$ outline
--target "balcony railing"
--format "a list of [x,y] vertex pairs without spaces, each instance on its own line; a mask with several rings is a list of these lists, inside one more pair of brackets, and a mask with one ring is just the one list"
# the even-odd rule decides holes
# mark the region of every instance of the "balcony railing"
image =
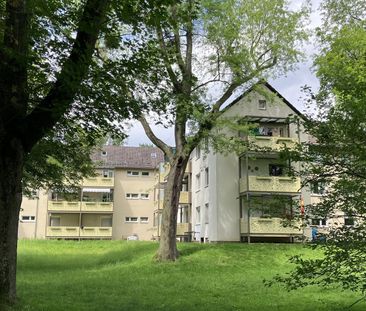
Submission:
[[297,138],[269,136],[249,136],[248,138],[249,142],[250,142],[256,145],[257,147],[262,148],[268,148],[273,150],[274,151],[278,151],[284,148],[285,147],[291,149],[295,147],[296,143],[298,143],[298,139]]
[[74,201],[48,201],[48,210],[53,211],[79,211],[80,209],[80,202]]
[[95,176],[97,177],[93,177],[85,178],[83,181],[83,186],[88,187],[113,187],[114,185],[114,179],[113,177],[109,177]]
[[294,223],[290,226],[283,226],[282,222],[284,221],[280,218],[270,218],[250,217],[250,227],[248,231],[248,219],[241,219],[240,222],[241,233],[245,234],[249,233],[255,235],[255,234],[262,235],[270,236],[287,235],[300,235],[304,233],[298,221]]
[[48,204],[48,210],[51,211],[84,211],[105,212],[109,212],[113,211],[113,202],[79,202],[59,201],[49,201]]
[[112,235],[112,227],[84,227],[80,229],[80,236],[83,237],[111,237]]
[[191,199],[191,192],[189,191],[182,191],[180,192],[179,203],[182,204],[190,204],[192,202]]
[[[192,203],[191,192],[189,191],[181,191],[180,194],[179,200],[179,204],[190,204]],[[157,208],[161,209],[163,208],[164,200],[155,200],[154,203],[156,210]]]
[[295,193],[300,192],[301,182],[299,177],[293,177],[271,176],[249,176],[248,180],[249,182],[249,188],[248,186],[246,177],[240,179],[240,193],[251,191],[249,192],[274,192],[291,193]]
[[48,226],[47,229],[47,236],[50,237],[79,237],[80,232],[80,228],[79,227],[67,226],[58,226],[52,227],[54,226]]
[[81,210],[84,211],[101,211],[99,212],[107,211],[105,212],[113,211],[113,203],[111,202],[81,202]]
[[48,226],[47,229],[47,237],[60,237],[58,238],[71,237],[75,238],[84,237],[111,237],[112,235],[112,227],[81,227],[83,228],[68,226]]
[[187,235],[190,231],[191,233],[191,224],[189,223],[178,223],[177,226],[177,230],[176,235]]

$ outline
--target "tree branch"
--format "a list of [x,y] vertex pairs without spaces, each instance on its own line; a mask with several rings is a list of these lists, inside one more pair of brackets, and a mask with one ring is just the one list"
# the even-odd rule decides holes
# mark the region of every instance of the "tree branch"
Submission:
[[22,124],[18,127],[18,131],[23,141],[25,149],[29,151],[59,120],[62,116],[70,107],[83,79],[87,73],[92,57],[98,35],[104,21],[108,6],[110,2],[109,0],[88,0],[85,5],[83,13],[78,25],[77,35],[70,54],[62,67],[61,71],[58,75],[57,79],[47,95],[37,107],[27,116]]
[[141,116],[138,120],[139,120],[143,127],[146,134],[151,141],[153,143],[160,149],[161,149],[168,158],[169,160],[173,158],[173,154],[169,146],[166,144],[155,135],[152,130],[147,121],[144,117]]
[[170,79],[176,92],[180,92],[181,88],[181,85],[178,79],[171,66],[168,55],[167,54],[167,48],[164,39],[163,35],[162,30],[159,25],[158,27],[157,25],[156,30],[158,39],[165,67],[168,73]]

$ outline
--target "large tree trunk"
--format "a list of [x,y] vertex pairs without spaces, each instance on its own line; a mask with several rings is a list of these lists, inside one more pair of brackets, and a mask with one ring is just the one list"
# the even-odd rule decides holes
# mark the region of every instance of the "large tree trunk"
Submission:
[[24,151],[21,143],[18,139],[14,139],[3,140],[0,144],[0,305],[14,302],[16,297],[16,274],[17,252],[17,238],[19,214],[22,197],[21,184],[24,156]]
[[187,164],[189,159],[189,155],[180,155],[175,157],[171,164],[171,166],[167,181],[166,187],[164,193],[164,203],[163,207],[160,239],[160,243],[156,258],[160,261],[173,261],[177,259],[179,255],[177,248],[176,241],[177,217],[179,202],[179,198],[182,185],[182,182]]

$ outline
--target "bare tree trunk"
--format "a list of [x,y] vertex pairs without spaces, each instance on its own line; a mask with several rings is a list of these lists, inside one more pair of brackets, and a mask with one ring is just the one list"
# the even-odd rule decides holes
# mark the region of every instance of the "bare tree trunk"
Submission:
[[22,197],[21,182],[24,157],[24,151],[21,142],[17,139],[13,138],[8,140],[3,140],[0,146],[0,305],[15,302],[16,294],[16,274],[17,252],[17,239],[19,214]]
[[181,187],[186,167],[189,159],[189,155],[177,155],[171,163],[170,171],[168,176],[167,183],[164,193],[164,206],[162,214],[162,223],[161,228],[160,243],[158,251],[156,255],[157,260],[162,261],[173,261],[177,259],[179,255],[177,248],[176,241],[177,217]]

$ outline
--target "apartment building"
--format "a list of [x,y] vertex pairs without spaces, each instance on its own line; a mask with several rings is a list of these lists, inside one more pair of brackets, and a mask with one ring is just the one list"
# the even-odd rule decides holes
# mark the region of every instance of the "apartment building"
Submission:
[[24,198],[20,215],[19,232],[19,238],[86,239],[125,239],[130,236],[134,235],[142,240],[151,240],[154,234],[153,218],[154,208],[154,197],[155,177],[159,163],[163,163],[163,154],[158,148],[150,147],[103,146],[103,149],[93,154],[92,158],[97,164],[96,176],[84,179],[75,193],[59,193],[51,190],[47,191],[41,190],[34,194],[32,198]]
[[290,148],[297,143],[308,139],[297,122],[290,122],[293,116],[301,116],[298,110],[294,107],[271,86],[267,83],[259,87],[253,88],[246,92],[225,108],[223,117],[237,118],[244,122],[252,125],[252,130],[247,134],[228,132],[227,136],[235,136],[240,135],[250,146],[245,152],[239,155],[233,153],[226,155],[211,151],[204,153],[199,147],[194,150],[192,156],[192,226],[194,233],[194,240],[203,242],[272,240],[281,241],[292,241],[297,237],[302,237],[304,233],[300,223],[295,226],[283,226],[283,219],[292,217],[294,206],[299,206],[300,196],[304,199],[306,204],[310,203],[311,195],[301,188],[301,182],[299,177],[291,177],[287,175],[288,169],[294,163],[283,163],[279,157],[279,150],[284,146]]

